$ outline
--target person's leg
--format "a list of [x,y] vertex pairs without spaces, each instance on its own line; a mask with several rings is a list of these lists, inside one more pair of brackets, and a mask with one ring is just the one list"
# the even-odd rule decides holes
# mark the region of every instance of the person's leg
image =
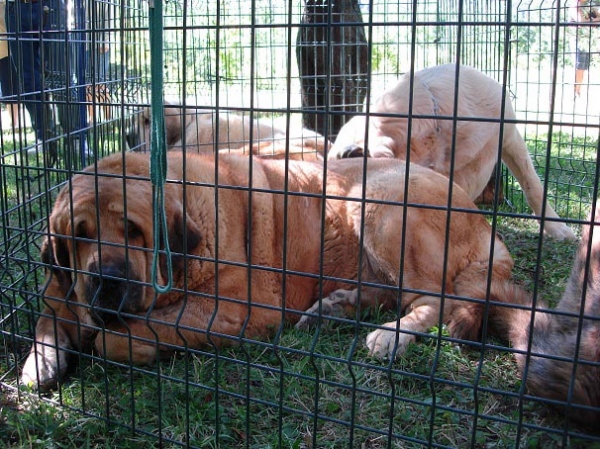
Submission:
[[588,51],[577,49],[576,58],[576,69],[575,73],[574,94],[576,97],[580,96],[581,90],[581,86],[584,81],[585,74],[589,68],[590,62],[590,54]]
[[[47,76],[46,81],[48,88],[52,89],[52,101],[55,105],[56,119],[56,124],[60,126],[61,138],[57,141],[62,143],[62,150],[64,155],[81,155],[82,160],[87,155],[86,116],[85,95],[81,99],[80,92],[86,88],[77,86],[85,84],[81,72],[85,64],[84,56],[79,53],[83,48],[81,37],[76,30],[72,35],[67,26],[70,17],[65,0],[45,0],[51,9],[47,17],[49,31],[44,35],[43,64]],[[74,11],[76,20],[79,13]],[[80,26],[76,21],[75,29]]]
[[585,73],[585,70],[580,69],[576,69],[575,77],[574,92],[575,96],[580,96],[581,86],[583,82],[584,77]]
[[16,81],[16,75],[11,58],[7,56],[0,60],[0,86],[2,94],[1,101],[7,105],[11,120],[10,124],[12,128],[19,128],[18,106],[16,103],[16,99],[14,95],[15,90],[13,86],[13,81]]
[[11,75],[10,70],[10,59],[7,55],[6,57],[0,59],[0,102],[4,104],[8,103],[11,99],[12,93],[12,86],[10,78]]
[[44,128],[43,109],[41,92],[42,86],[42,73],[40,53],[40,33],[43,22],[43,2],[25,3],[15,1],[7,3],[6,15],[7,19],[7,32],[16,34],[16,39],[9,41],[11,54],[19,83],[15,83],[15,89],[20,95],[20,99],[25,105],[29,113],[34,131],[38,140],[44,140]]
[[8,105],[8,109],[10,113],[11,119],[11,124],[12,128],[17,129],[21,127],[19,115],[19,107],[18,103],[9,103]]

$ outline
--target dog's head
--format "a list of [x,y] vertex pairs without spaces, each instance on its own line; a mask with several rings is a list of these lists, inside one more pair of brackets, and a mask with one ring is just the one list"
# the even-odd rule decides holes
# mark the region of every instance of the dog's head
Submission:
[[[363,115],[356,115],[346,122],[338,134],[333,145],[327,153],[327,159],[344,159],[352,157],[371,157],[373,153],[371,145],[375,142],[376,144],[375,153],[380,157],[394,157],[387,148],[378,148],[383,144],[382,139],[372,139],[375,132],[371,118],[367,124],[367,118]],[[369,131],[367,132],[366,126],[369,126]],[[368,140],[364,139],[368,136]]]
[[[165,102],[164,112],[165,114],[165,142],[168,149],[184,137],[184,130],[195,114],[195,110],[190,108],[185,108],[185,115],[183,106],[175,105]],[[131,124],[126,134],[126,140],[130,150],[137,152],[146,152],[150,150],[151,124],[151,107],[145,107],[133,116]]]
[[[69,184],[59,194],[50,218],[49,235],[42,248],[42,260],[48,264],[51,280],[57,284],[65,296],[72,291],[78,302],[90,305],[93,320],[108,323],[114,320],[118,313],[134,314],[146,311],[152,305],[160,307],[161,295],[156,299],[151,283],[153,252],[153,238],[152,185],[149,179],[148,156],[129,153],[125,156],[118,154],[99,161],[97,168],[89,167],[82,173],[75,176]],[[172,252],[173,279],[175,286],[183,277],[183,255],[198,245],[201,239],[199,228],[184,214],[180,186],[168,183],[165,187],[165,200],[168,242]],[[157,273],[161,286],[166,283],[166,259],[162,255]]]
[[365,116],[354,116],[341,128],[336,138],[334,143],[328,152],[328,158],[330,159],[354,157],[362,157],[366,151],[368,156],[367,144],[365,143],[366,121]]
[[130,151],[139,152],[144,152],[149,150],[150,141],[151,117],[151,111],[150,107],[145,107],[140,110],[135,112],[133,116],[130,117],[129,125],[126,131],[126,141]]
[[397,118],[389,119],[373,115],[367,119],[367,117],[362,115],[358,115],[351,118],[340,130],[333,145],[328,153],[328,159],[337,159],[355,157],[383,157],[390,158],[397,157],[396,152],[398,148],[406,148],[405,139],[403,132],[402,123],[397,123]]

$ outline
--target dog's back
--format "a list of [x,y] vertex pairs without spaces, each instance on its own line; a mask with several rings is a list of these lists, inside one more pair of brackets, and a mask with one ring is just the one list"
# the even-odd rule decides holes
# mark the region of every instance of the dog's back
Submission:
[[[498,150],[501,142],[503,161],[522,187],[528,203],[536,215],[541,216],[544,211],[547,218],[559,218],[552,206],[545,201],[544,190],[533,164],[526,145],[515,124],[515,113],[504,87],[494,79],[471,67],[446,64],[424,69],[404,76],[372,104],[370,117],[358,115],[349,120],[339,132],[334,144],[328,153],[328,159],[362,156],[366,154],[372,157],[400,158],[429,168],[450,178],[467,192],[471,199],[476,199],[487,185],[498,161]],[[547,220],[544,229],[549,235],[558,239],[575,239],[575,235],[563,222]]]
[[[165,100],[164,116],[165,124],[165,143],[170,150],[183,150],[194,153],[212,153],[216,150],[225,150],[241,148],[249,143],[272,142],[278,139],[285,140],[286,132],[275,126],[272,120],[266,119],[251,118],[249,114],[232,112],[225,110],[218,111],[189,105],[179,105]],[[132,127],[128,130],[126,138],[130,149],[143,152],[150,151],[151,109],[147,107],[141,110],[132,120]]]
[[500,121],[508,120],[502,124],[502,140],[512,143],[516,138],[515,113],[509,100],[503,93],[503,87],[495,80],[472,67],[452,64],[447,64],[427,68],[405,75],[373,102],[366,136],[367,125],[365,116],[355,116],[341,129],[329,154],[329,159],[351,156],[354,147],[361,148],[374,158],[381,157],[400,158],[427,167],[452,179],[474,199],[481,193],[488,181],[497,161],[500,138]]
[[[528,364],[526,354],[521,354],[516,357],[523,372],[524,379],[531,393],[538,396],[570,404],[565,413],[566,418],[590,426],[596,425],[600,420],[600,225],[600,206],[596,211],[592,224],[585,226],[581,243],[576,256],[575,263],[565,293],[554,314],[540,312],[536,313],[532,337],[531,356]],[[527,350],[528,332],[523,332],[515,341],[517,349]]]

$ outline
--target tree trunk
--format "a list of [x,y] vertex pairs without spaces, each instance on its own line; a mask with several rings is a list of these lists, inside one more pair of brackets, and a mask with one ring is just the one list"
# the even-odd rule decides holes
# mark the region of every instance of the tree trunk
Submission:
[[333,141],[340,129],[348,119],[361,110],[367,92],[369,67],[368,60],[368,48],[361,14],[357,0],[305,0],[305,9],[300,29],[297,36],[296,54],[300,75],[302,91],[303,125],[328,137]]

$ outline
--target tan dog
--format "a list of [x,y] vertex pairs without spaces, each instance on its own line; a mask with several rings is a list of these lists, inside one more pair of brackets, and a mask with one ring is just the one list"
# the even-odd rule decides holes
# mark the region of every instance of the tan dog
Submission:
[[[570,403],[569,409],[562,412],[567,418],[589,427],[595,432],[599,432],[597,426],[600,421],[600,208],[596,208],[593,228],[589,225],[585,226],[581,243],[575,259],[575,263],[564,296],[555,310],[561,314],[553,314],[537,311],[532,336],[531,356],[528,360],[525,352],[517,355],[517,361],[525,377],[524,381],[532,394],[564,403]],[[522,351],[527,351],[531,318],[529,313],[516,314],[511,319],[511,337],[516,348]]]
[[[273,126],[268,119],[257,119],[251,120],[248,115],[242,115],[223,110],[216,111],[181,105],[167,104],[165,108],[165,142],[168,149],[183,149],[187,152],[206,153],[211,153],[218,149],[236,149],[248,144],[263,141],[272,141],[278,139],[285,139],[286,135],[285,131]],[[136,117],[134,125],[128,132],[127,139],[130,148],[134,151],[149,151],[151,128],[151,108],[145,108]]]
[[[370,157],[400,158],[429,168],[450,177],[451,163],[454,162],[452,180],[463,188],[472,199],[476,199],[484,189],[498,160],[498,150],[502,147],[502,160],[520,183],[529,204],[536,215],[541,216],[544,203],[544,190],[536,172],[524,141],[515,125],[515,114],[507,94],[503,104],[504,89],[495,80],[470,67],[460,65],[458,76],[458,93],[455,88],[457,72],[457,65],[448,64],[425,69],[414,73],[414,79],[407,74],[375,101],[370,110],[371,114],[367,125],[365,116],[355,116],[341,129],[329,154],[330,159],[362,155],[365,149]],[[549,236],[559,239],[576,239],[570,228],[563,223],[551,220],[560,218],[547,202],[544,229]],[[410,159],[407,159],[409,127],[410,122]],[[368,125],[368,142],[364,141]],[[412,105],[409,98],[411,90],[413,94]],[[457,96],[459,101],[455,112],[455,101]],[[501,116],[505,122],[500,126]],[[500,133],[503,141],[500,146]]]
[[[513,262],[504,244],[494,237],[484,215],[469,212],[475,205],[459,187],[453,188],[451,220],[448,224],[448,181],[442,176],[424,167],[410,166],[409,192],[405,192],[406,163],[398,160],[369,160],[365,175],[362,159],[330,161],[326,175],[322,163],[271,160],[220,154],[218,166],[219,189],[215,190],[215,159],[211,156],[172,152],[168,154],[168,180],[165,190],[168,241],[173,254],[173,291],[157,295],[151,285],[153,230],[151,223],[153,189],[149,177],[149,155],[129,153],[107,157],[75,177],[58,195],[50,220],[49,238],[43,246],[42,258],[50,267],[43,296],[46,307],[36,327],[35,343],[23,369],[22,382],[47,387],[54,385],[68,367],[67,350],[89,348],[92,344],[109,359],[145,364],[153,362],[158,354],[184,347],[197,348],[205,344],[234,344],[242,333],[245,338],[267,338],[286,318],[304,328],[318,319],[320,291],[323,314],[345,315],[360,302],[362,312],[369,307],[396,307],[400,277],[400,263],[403,258],[401,306],[406,315],[369,333],[366,343],[371,353],[385,358],[400,355],[411,340],[443,319],[454,338],[476,339],[479,335],[484,304],[473,300],[486,298],[488,274],[491,270],[490,299],[507,303],[522,293],[509,281]],[[166,259],[162,256],[157,275],[159,284],[165,285]],[[371,284],[357,291],[359,272],[361,280]],[[363,174],[366,180],[366,202],[359,200],[363,196]],[[282,268],[286,268],[284,303],[283,296]],[[447,237],[449,241],[447,255],[443,251]],[[410,204],[404,217],[404,200]],[[471,298],[467,301],[453,299],[457,296]],[[489,258],[493,243],[493,267]],[[253,164],[250,186],[249,162]],[[281,260],[285,244],[287,259]],[[323,206],[324,191],[329,197]]]
[[271,142],[267,141],[258,143],[239,149],[230,150],[225,152],[234,155],[247,155],[251,154],[259,158],[266,159],[283,159],[313,161],[323,161],[325,155],[329,144],[324,137],[317,135],[315,138],[309,138],[284,140]]

